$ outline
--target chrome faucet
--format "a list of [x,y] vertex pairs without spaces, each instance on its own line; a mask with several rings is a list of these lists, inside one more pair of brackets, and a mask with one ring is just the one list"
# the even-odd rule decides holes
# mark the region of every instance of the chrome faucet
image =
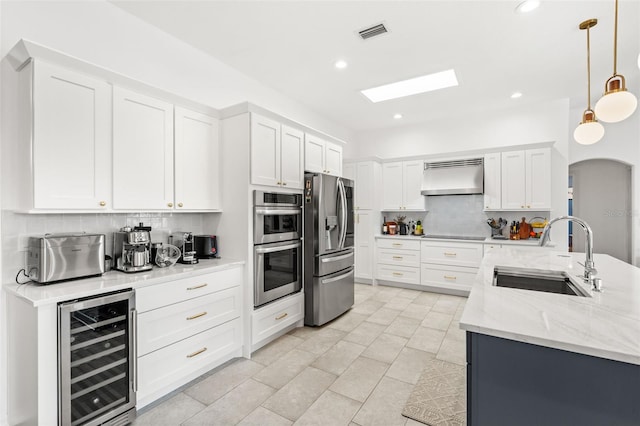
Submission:
[[551,220],[545,227],[539,243],[540,246],[545,246],[550,239],[550,233],[552,224],[561,220],[565,220],[575,222],[581,226],[585,233],[585,247],[586,257],[584,267],[584,273],[583,277],[585,283],[589,283],[593,291],[601,291],[601,280],[594,277],[597,273],[593,259],[593,233],[590,226],[582,219],[572,216],[561,216]]

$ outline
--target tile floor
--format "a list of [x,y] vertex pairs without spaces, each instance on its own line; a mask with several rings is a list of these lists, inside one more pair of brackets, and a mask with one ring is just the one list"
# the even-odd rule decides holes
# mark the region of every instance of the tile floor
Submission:
[[141,411],[134,425],[243,425],[298,425],[347,426],[390,425],[422,426],[422,424],[401,416],[401,412],[429,356],[459,364],[465,365],[465,334],[459,327],[459,320],[467,298],[390,287],[356,284],[354,307],[347,313],[323,327],[295,329],[254,353],[251,360],[239,358],[200,378],[160,403]]

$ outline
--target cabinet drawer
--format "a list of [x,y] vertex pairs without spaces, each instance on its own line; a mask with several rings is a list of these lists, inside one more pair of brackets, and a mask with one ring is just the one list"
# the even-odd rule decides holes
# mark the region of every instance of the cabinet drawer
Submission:
[[414,267],[420,267],[420,252],[412,250],[404,250],[382,249],[378,249],[378,262],[389,265],[398,265]]
[[471,288],[475,280],[479,268],[452,266],[448,266],[422,263],[421,272],[421,285],[427,285],[452,287],[460,287]]
[[141,356],[176,342],[240,316],[242,295],[240,286],[213,293],[139,314],[138,319],[138,352]]
[[213,367],[223,358],[241,347],[241,322],[239,318],[200,333],[171,345],[138,358],[139,399],[143,399],[159,389],[167,387],[196,371],[209,365]]
[[252,317],[252,344],[255,344],[303,318],[303,293],[297,293],[297,294],[282,301],[278,301],[273,303],[253,312]]
[[377,279],[414,284],[420,284],[420,268],[416,267],[409,267],[397,265],[397,266],[388,265],[379,263],[377,269]]
[[423,242],[421,249],[421,262],[451,265],[477,267],[480,265],[483,256],[482,249],[482,244],[465,243]]
[[420,251],[420,241],[415,241],[400,239],[396,240],[385,238],[378,238],[376,242],[377,243],[377,247],[381,248],[400,249],[413,250]]
[[144,287],[136,289],[136,307],[139,312],[144,312],[186,300],[192,299],[203,295],[242,285],[243,273],[242,267],[230,269],[178,280],[169,281],[161,284]]

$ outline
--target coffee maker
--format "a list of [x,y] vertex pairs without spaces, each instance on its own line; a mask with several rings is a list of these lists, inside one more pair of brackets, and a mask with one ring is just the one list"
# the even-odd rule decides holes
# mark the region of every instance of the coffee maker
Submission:
[[199,263],[196,253],[194,238],[193,232],[173,232],[169,237],[169,244],[175,245],[179,248],[181,252],[181,256],[178,261],[179,263],[186,264],[195,264]]
[[119,231],[114,233],[113,257],[115,264],[115,269],[125,272],[138,272],[152,269],[152,264],[150,260],[150,233],[146,230],[133,230],[129,227],[123,227]]

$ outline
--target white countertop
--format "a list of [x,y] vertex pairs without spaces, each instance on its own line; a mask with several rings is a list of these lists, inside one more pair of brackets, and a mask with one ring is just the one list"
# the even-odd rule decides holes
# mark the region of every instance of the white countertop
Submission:
[[107,292],[130,288],[139,288],[171,280],[187,278],[242,265],[246,262],[234,259],[222,258],[223,259],[200,260],[198,264],[190,265],[176,264],[170,267],[163,268],[155,267],[150,271],[133,273],[126,273],[116,270],[112,270],[100,276],[67,281],[45,285],[33,283],[29,283],[20,285],[13,283],[4,286],[5,291],[16,295],[30,302],[34,307],[96,295]]
[[516,240],[500,239],[492,239],[491,237],[487,237],[483,240],[469,240],[449,238],[423,238],[423,235],[388,235],[376,234],[374,238],[387,239],[399,239],[410,240],[433,241],[459,242],[466,243],[511,245],[528,246],[538,246],[539,240],[537,239]]
[[614,360],[640,365],[640,269],[604,254],[594,254],[595,267],[598,271],[597,276],[602,278],[603,289],[602,293],[590,292],[593,297],[582,297],[492,286],[494,266],[510,266],[546,270],[565,271],[574,276],[583,276],[583,267],[576,262],[584,263],[585,253],[570,253],[524,247],[504,247],[490,251],[485,255],[460,321],[461,328],[469,331]]

